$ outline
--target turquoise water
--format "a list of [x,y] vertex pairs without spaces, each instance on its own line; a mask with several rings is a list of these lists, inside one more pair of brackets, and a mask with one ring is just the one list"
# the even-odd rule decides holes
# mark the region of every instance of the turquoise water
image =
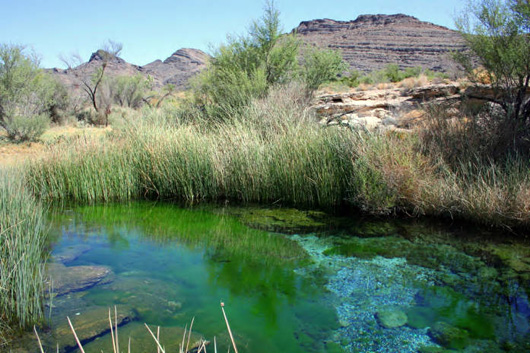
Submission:
[[[165,346],[177,345],[183,339],[177,328],[184,328],[194,318],[194,332],[212,342],[216,338],[218,351],[226,352],[230,343],[220,306],[223,301],[240,352],[415,352],[441,348],[466,351],[523,352],[528,346],[530,329],[527,278],[530,268],[526,244],[485,242],[486,235],[476,238],[432,225],[332,217],[321,213],[284,209],[214,207],[184,208],[170,204],[141,202],[125,205],[89,206],[55,211],[52,223],[52,257],[68,266],[106,266],[113,272],[105,279],[89,288],[53,298],[51,314],[52,332],[48,344],[53,347],[53,328],[62,324],[67,315],[81,320],[85,309],[118,306],[119,310],[135,312],[133,321],[120,328],[120,347],[127,347],[128,337],[132,337],[132,352],[156,348],[143,324],[162,327],[161,341]],[[111,352],[110,335],[106,334],[84,345],[86,352]],[[383,319],[388,314],[406,320],[393,326]]]

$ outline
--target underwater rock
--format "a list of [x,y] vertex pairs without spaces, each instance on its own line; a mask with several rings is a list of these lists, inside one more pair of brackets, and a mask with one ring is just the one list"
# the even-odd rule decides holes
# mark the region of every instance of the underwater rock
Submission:
[[[74,316],[70,318],[76,333],[80,341],[83,345],[100,337],[110,333],[109,314],[109,308],[105,307],[89,307],[87,308],[80,308],[78,313]],[[77,345],[69,324],[65,318],[61,324],[54,328],[53,333],[61,350],[67,352],[75,349]],[[122,306],[117,306],[117,323],[119,327],[137,319],[137,314],[131,308]],[[112,322],[115,323],[115,315],[112,311]]]
[[407,315],[402,310],[395,308],[390,308],[385,310],[377,312],[376,315],[379,324],[385,328],[389,329],[393,328],[397,328],[406,325],[408,320]]
[[70,246],[61,250],[60,252],[52,255],[53,260],[60,263],[67,264],[75,260],[85,253],[91,249],[91,246],[84,244],[77,244],[79,245]]
[[110,275],[112,274],[112,270],[108,267],[104,266],[74,266],[68,267],[58,263],[49,263],[47,266],[47,272],[46,285],[56,296],[60,296],[79,291],[84,290],[104,281],[105,280],[110,280]]
[[[147,277],[127,277],[123,278],[118,276],[113,282],[100,286],[97,290],[93,290],[86,294],[85,299],[97,305],[105,306],[108,302],[117,303],[134,307],[145,322],[150,322],[172,320],[179,318],[183,315],[182,307],[186,303],[179,299],[184,296],[180,291],[180,287],[169,282]],[[153,292],[153,288],[158,289]]]
[[433,341],[437,343],[446,348],[455,349],[462,349],[466,347],[469,343],[469,335],[466,331],[451,325],[445,322],[436,322],[429,330],[429,334]]

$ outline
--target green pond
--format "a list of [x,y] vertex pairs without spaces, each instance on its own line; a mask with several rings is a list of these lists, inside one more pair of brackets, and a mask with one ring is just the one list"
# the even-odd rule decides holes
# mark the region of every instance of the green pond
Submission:
[[160,340],[169,352],[177,352],[185,329],[193,321],[192,343],[202,337],[211,342],[207,349],[213,353],[214,336],[218,352],[227,352],[231,343],[221,308],[222,301],[239,352],[530,352],[530,245],[524,241],[491,232],[416,221],[365,219],[353,216],[341,217],[318,212],[286,208],[238,207],[215,205],[184,207],[167,203],[136,202],[128,204],[56,208],[51,217],[50,289],[57,294],[51,297],[46,307],[50,328],[42,328],[43,341],[51,352],[59,341],[63,351],[75,351],[75,345],[66,320],[67,315],[80,334],[86,352],[112,352],[111,335],[108,329],[108,308],[116,309],[120,317],[119,338],[121,351],[126,351],[130,337],[131,352],[155,352],[156,344],[143,324],[155,331],[160,326]]

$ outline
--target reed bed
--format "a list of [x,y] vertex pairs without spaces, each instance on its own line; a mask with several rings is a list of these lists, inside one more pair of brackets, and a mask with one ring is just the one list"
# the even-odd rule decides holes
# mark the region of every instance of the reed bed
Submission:
[[131,114],[108,136],[94,138],[80,137],[54,146],[47,157],[30,165],[25,176],[32,192],[46,200],[69,200],[86,203],[114,200],[123,201],[140,198],[179,200],[191,203],[203,201],[233,200],[245,203],[276,203],[306,207],[332,208],[352,206],[373,214],[401,213],[455,217],[493,226],[526,227],[530,226],[530,186],[527,163],[521,159],[511,164],[485,164],[481,159],[454,167],[446,163],[440,154],[427,154],[420,135],[413,133],[367,133],[338,128],[324,128],[315,123],[315,118],[308,108],[307,99],[295,85],[273,89],[267,98],[253,101],[243,112],[228,121],[208,123],[202,118],[191,119],[176,112],[149,109]]
[[20,330],[28,328],[35,322],[43,319],[43,300],[45,288],[44,273],[44,260],[43,255],[46,242],[45,234],[46,224],[44,208],[35,198],[23,184],[21,178],[17,176],[17,172],[0,170],[0,344],[7,342],[7,337]]

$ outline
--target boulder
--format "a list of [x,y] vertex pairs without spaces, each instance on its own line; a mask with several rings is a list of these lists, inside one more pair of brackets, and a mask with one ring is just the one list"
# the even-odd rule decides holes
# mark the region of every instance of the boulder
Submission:
[[60,296],[87,289],[99,283],[105,282],[111,279],[112,270],[108,267],[104,266],[74,266],[68,267],[59,263],[49,263],[47,266],[47,272],[46,285],[56,296]]
[[436,322],[428,331],[429,335],[435,343],[437,343],[446,348],[453,349],[462,349],[466,347],[469,343],[469,336],[468,332],[464,330],[445,322]]
[[376,317],[379,324],[383,327],[388,329],[397,328],[406,325],[408,320],[407,315],[401,310],[397,308],[389,308],[384,310],[383,310],[376,313]]

